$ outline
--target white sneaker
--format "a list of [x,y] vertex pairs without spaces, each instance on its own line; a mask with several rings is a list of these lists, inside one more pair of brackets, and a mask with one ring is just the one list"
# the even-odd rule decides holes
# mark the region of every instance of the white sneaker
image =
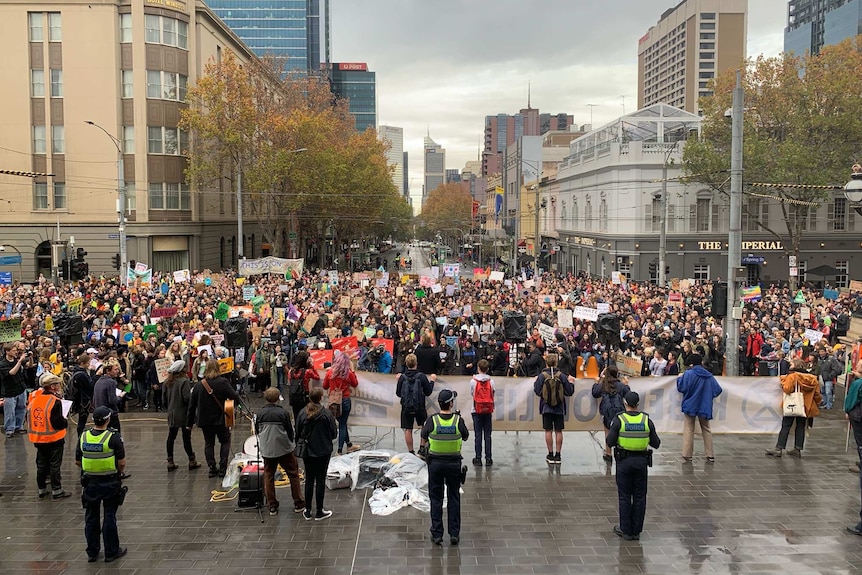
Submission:
[[334,513],[330,510],[325,510],[324,508],[323,510],[319,510],[316,516],[315,517],[315,521],[325,520],[326,519],[330,517]]

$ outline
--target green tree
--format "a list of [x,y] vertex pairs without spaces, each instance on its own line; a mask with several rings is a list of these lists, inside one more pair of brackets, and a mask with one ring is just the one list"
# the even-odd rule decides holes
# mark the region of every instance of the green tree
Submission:
[[[785,188],[745,187],[744,214],[750,221],[783,243],[787,255],[799,255],[800,244],[810,212],[831,201],[835,191],[815,188],[792,188],[790,184],[822,185],[841,184],[848,180],[849,167],[859,157],[862,128],[862,99],[859,94],[862,83],[862,57],[858,37],[822,49],[819,55],[794,56],[786,54],[772,58],[759,57],[745,62],[742,77],[744,96],[744,125],[743,166],[745,183],[789,184]],[[700,139],[687,142],[683,155],[683,169],[693,179],[724,195],[728,194],[731,147],[731,123],[725,114],[732,106],[732,94],[735,84],[735,71],[731,70],[716,79],[712,87],[714,95],[702,98],[703,120]],[[782,218],[762,222],[757,209],[766,201],[778,205]]]

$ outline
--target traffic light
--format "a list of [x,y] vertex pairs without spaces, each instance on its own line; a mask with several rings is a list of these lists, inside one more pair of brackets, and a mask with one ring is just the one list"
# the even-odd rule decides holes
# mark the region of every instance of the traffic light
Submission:
[[76,255],[75,259],[78,260],[83,260],[84,258],[88,253],[84,249],[79,247],[76,251]]
[[65,281],[69,279],[69,262],[64,259],[61,263],[59,272],[60,276],[60,279]]
[[652,260],[649,264],[649,272],[651,276],[656,276],[657,274],[657,262],[653,261]]
[[718,282],[713,282],[712,287],[711,315],[718,318],[726,317],[727,313],[727,294],[728,287],[726,283]]
[[670,274],[670,268],[671,267],[667,266],[665,268],[665,275],[667,278]]
[[89,275],[89,265],[83,260],[76,260],[72,262],[70,272],[70,279],[73,281],[79,281],[85,278]]
[[121,265],[120,258],[120,254],[116,254],[112,256],[112,262],[114,269],[119,270],[120,270]]

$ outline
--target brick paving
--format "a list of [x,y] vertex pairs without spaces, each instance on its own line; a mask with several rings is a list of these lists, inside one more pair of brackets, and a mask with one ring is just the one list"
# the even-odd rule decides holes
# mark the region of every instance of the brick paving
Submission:
[[[853,457],[844,452],[846,426],[836,411],[818,419],[802,459],[766,459],[764,449],[774,445],[775,436],[716,436],[717,463],[711,465],[697,455],[691,465],[680,462],[681,437],[665,434],[651,474],[646,525],[640,542],[624,542],[611,532],[618,513],[614,478],[603,462],[598,440],[585,433],[566,433],[561,467],[547,466],[542,433],[494,433],[494,467],[471,468],[462,501],[462,533],[459,547],[430,545],[428,516],[408,507],[384,518],[372,515],[365,502],[371,491],[327,491],[325,504],[335,512],[330,520],[309,523],[290,511],[289,491],[279,490],[283,513],[260,522],[255,512],[235,513],[235,502],[209,503],[210,491],[219,485],[204,470],[186,471],[184,454],[179,457],[180,470],[169,474],[165,470],[164,441],[167,431],[163,414],[134,412],[123,415],[123,427],[128,451],[129,495],[119,514],[120,543],[129,547],[129,555],[113,564],[86,563],[80,490],[69,444],[64,463],[64,487],[75,495],[60,502],[36,498],[34,451],[24,435],[6,441],[0,449],[0,571],[4,574],[226,574],[355,575],[638,573],[810,573],[849,574],[862,572],[862,539],[845,533],[844,528],[859,521],[859,478],[846,470]],[[245,423],[234,433],[234,451],[239,451],[250,427]],[[354,440],[372,438],[373,429],[353,428]],[[381,432],[380,448],[393,449],[393,436]],[[202,437],[196,429],[194,439],[197,454],[203,455]],[[396,431],[394,448],[401,449],[404,438]],[[472,439],[465,447],[466,462],[472,458]]]

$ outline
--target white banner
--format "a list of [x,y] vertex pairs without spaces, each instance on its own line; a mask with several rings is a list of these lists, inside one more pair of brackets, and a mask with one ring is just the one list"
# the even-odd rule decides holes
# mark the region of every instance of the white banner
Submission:
[[238,268],[238,272],[240,276],[249,276],[269,273],[286,274],[290,271],[294,270],[301,275],[303,268],[303,259],[289,259],[269,257],[251,260],[248,259],[240,260]]
[[582,306],[575,306],[573,312],[573,316],[576,318],[587,320],[592,322],[596,322],[598,318],[598,309],[590,308]]
[[573,328],[573,317],[572,310],[565,308],[557,308],[557,321],[560,328]]
[[182,270],[178,270],[173,272],[173,278],[175,283],[182,283],[190,281],[191,276],[189,269],[184,269]]
[[[723,393],[714,401],[712,430],[717,433],[775,433],[781,428],[781,391],[777,377],[763,377],[726,378],[718,377]],[[350,425],[400,427],[400,402],[394,393],[397,375],[361,372],[356,372],[360,384],[351,394],[352,402]],[[534,378],[516,378],[494,377],[496,404],[493,428],[498,431],[540,431],[542,423],[538,408],[538,399],[533,390]],[[655,423],[658,433],[681,433],[683,428],[683,416],[680,410],[681,394],[676,391],[676,377],[631,378],[629,386],[640,394],[642,408]],[[599,431],[603,429],[596,399],[591,396],[592,379],[575,380],[575,395],[566,398],[567,410],[565,429],[571,431]],[[451,389],[459,392],[455,407],[467,413],[471,408],[469,389],[470,378],[461,376],[444,376],[437,379],[432,396],[427,399],[428,414],[438,412],[436,397],[441,389]]]

